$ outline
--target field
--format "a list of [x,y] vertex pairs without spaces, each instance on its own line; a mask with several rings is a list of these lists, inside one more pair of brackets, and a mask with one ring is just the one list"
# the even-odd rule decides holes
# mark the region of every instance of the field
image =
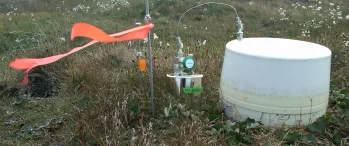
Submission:
[[[154,72],[155,117],[152,117],[149,95],[149,86],[148,71],[143,72],[142,81],[138,81],[136,58],[137,41],[129,41],[113,43],[98,43],[49,65],[36,67],[30,73],[30,83],[26,86],[19,84],[23,77],[23,72],[10,68],[9,63],[16,58],[39,58],[64,53],[77,46],[81,46],[91,40],[84,38],[70,39],[70,29],[75,22],[85,22],[102,29],[109,34],[126,30],[134,27],[136,22],[144,24],[145,8],[143,1],[135,0],[1,0],[0,7],[0,145],[156,145],[318,145],[349,145],[349,52],[349,3],[345,0],[253,0],[249,1],[233,0],[221,0],[219,1],[235,6],[244,25],[244,37],[273,37],[303,40],[320,44],[332,49],[331,92],[327,114],[317,120],[314,124],[290,128],[284,127],[276,127],[268,129],[260,127],[249,128],[249,124],[257,122],[249,119],[243,122],[227,120],[219,105],[219,85],[221,69],[226,43],[236,38],[235,13],[230,7],[212,4],[195,9],[186,14],[178,26],[178,19],[189,8],[208,1],[204,0],[150,0],[150,15],[155,26],[151,31],[151,41]],[[193,53],[198,64],[195,71],[204,75],[203,81],[204,93],[199,97],[177,97],[170,94],[171,89],[166,84],[167,79],[166,74],[173,72],[173,59],[177,51],[177,26],[184,45],[184,53]],[[140,40],[142,53],[147,56],[147,40]]]

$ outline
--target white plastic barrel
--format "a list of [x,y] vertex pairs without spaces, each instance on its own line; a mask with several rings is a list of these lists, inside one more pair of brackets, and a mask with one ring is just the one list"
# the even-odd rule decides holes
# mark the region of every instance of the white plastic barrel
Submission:
[[240,121],[244,120],[248,117],[262,122],[266,126],[289,125],[287,126],[306,125],[311,123],[326,113],[328,103],[330,83],[331,59],[332,52],[326,47],[318,44],[302,41],[288,39],[274,38],[244,38],[242,41],[234,40],[227,43],[225,53],[220,83],[222,104],[224,108],[227,117]]

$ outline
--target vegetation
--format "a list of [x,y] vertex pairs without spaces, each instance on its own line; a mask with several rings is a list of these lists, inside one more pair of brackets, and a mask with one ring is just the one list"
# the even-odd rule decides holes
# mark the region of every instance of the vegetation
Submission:
[[[276,127],[268,129],[260,127],[251,128],[250,125],[258,122],[251,119],[241,122],[227,120],[219,105],[219,84],[221,67],[226,43],[236,38],[235,15],[229,7],[218,5],[210,5],[191,10],[178,26],[177,22],[181,14],[191,7],[208,0],[150,0],[151,22],[155,24],[151,34],[155,90],[155,105],[156,115],[152,118],[149,96],[148,72],[143,73],[142,82],[138,82],[136,59],[136,41],[104,44],[100,43],[65,58],[53,64],[37,67],[30,72],[30,84],[22,87],[19,83],[23,76],[22,72],[11,69],[8,65],[14,58],[33,57],[43,57],[66,52],[72,48],[83,45],[91,40],[81,38],[70,41],[70,27],[76,22],[86,22],[94,25],[108,33],[114,33],[134,27],[134,22],[143,22],[145,10],[143,1],[131,0],[69,0],[65,1],[45,0],[9,0],[0,2],[0,120],[2,124],[0,128],[0,145],[7,145],[143,145],[210,145],[214,144],[235,145],[349,145],[349,85],[347,81],[349,77],[348,55],[349,35],[349,4],[344,0],[289,0],[285,1],[275,0],[270,1],[262,0],[251,1],[219,0],[235,6],[244,25],[244,37],[275,37],[295,39],[318,43],[327,46],[332,50],[331,95],[327,114],[311,125],[291,128],[283,127]],[[193,53],[198,63],[196,71],[204,74],[203,84],[206,91],[199,97],[177,97],[169,94],[170,89],[167,85],[166,74],[172,72],[172,60],[176,52],[176,32],[177,26],[184,44],[184,53]],[[147,54],[145,41],[141,40],[143,54]]]

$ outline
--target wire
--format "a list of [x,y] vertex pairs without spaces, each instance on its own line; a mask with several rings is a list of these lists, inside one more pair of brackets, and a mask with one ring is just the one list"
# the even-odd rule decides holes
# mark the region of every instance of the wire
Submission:
[[230,7],[234,9],[237,19],[239,19],[240,21],[236,8],[231,5],[225,3],[213,2],[206,2],[208,3],[204,3],[193,7],[189,9],[181,15],[180,19],[178,20],[177,31],[177,35],[179,38],[179,28],[180,22],[184,15],[191,10],[198,7],[209,4],[216,4],[225,5]]

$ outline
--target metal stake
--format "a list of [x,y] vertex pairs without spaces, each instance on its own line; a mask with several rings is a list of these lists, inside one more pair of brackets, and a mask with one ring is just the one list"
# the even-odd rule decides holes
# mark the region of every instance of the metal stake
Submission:
[[[148,65],[149,71],[150,87],[150,96],[151,100],[152,112],[153,117],[155,117],[154,106],[154,98],[153,81],[153,76],[152,63],[151,46],[151,41],[150,43],[151,39],[150,38],[151,34],[149,30],[148,37],[148,55],[149,67]],[[146,0],[146,14],[144,20],[145,18],[145,24],[149,23],[151,19],[149,12],[149,0]]]

